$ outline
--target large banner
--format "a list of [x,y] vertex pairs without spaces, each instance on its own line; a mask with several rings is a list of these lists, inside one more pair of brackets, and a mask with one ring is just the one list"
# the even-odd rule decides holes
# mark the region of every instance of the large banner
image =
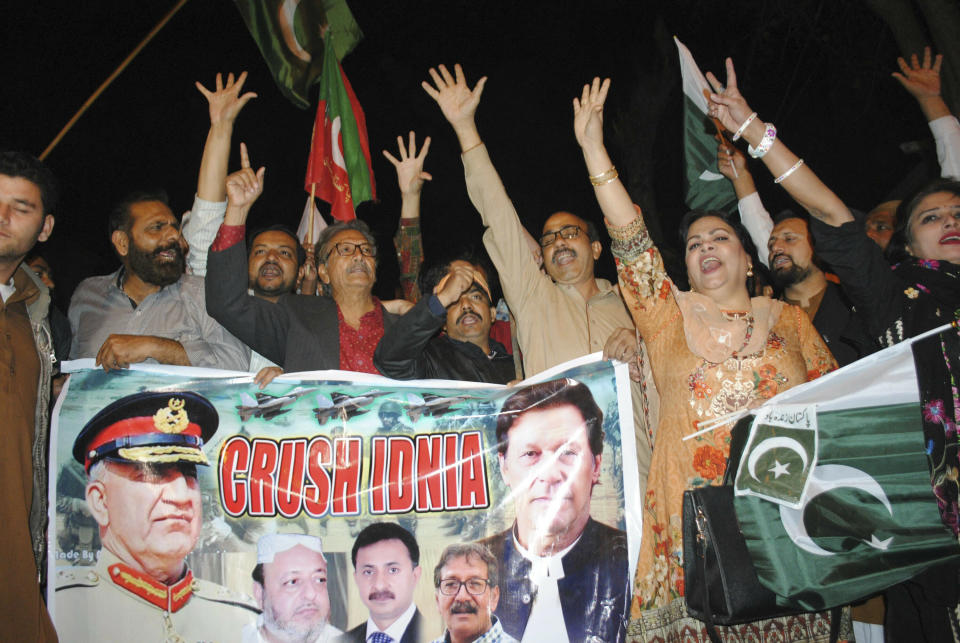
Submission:
[[[481,618],[488,607],[504,631],[518,640],[622,641],[640,538],[640,502],[627,372],[595,357],[563,365],[513,388],[440,381],[403,382],[339,371],[285,375],[260,391],[249,374],[172,367],[152,367],[108,372],[86,368],[73,373],[56,409],[51,433],[49,579],[48,604],[62,641],[261,641],[268,631],[314,636],[313,640],[367,640],[368,620],[398,641],[433,641],[455,619]],[[436,567],[448,545],[481,543],[493,556],[483,559],[467,546]],[[458,562],[479,565],[468,578],[459,576]]]

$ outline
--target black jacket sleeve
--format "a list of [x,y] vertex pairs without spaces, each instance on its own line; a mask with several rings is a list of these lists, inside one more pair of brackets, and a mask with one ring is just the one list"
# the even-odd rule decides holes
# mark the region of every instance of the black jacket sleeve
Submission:
[[209,251],[205,286],[207,312],[231,333],[245,344],[268,359],[283,366],[286,355],[286,340],[290,322],[288,314],[284,307],[248,294],[248,274],[246,244],[242,241],[223,251]]
[[430,308],[430,301],[436,297],[432,294],[423,298],[404,315],[396,319],[392,326],[387,327],[374,355],[374,365],[385,376],[401,380],[422,379],[426,377],[425,368],[424,351],[429,341],[442,326],[446,318],[436,316]]

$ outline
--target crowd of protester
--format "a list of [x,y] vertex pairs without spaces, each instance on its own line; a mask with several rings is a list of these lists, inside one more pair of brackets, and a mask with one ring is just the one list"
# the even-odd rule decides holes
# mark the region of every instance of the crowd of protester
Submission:
[[[685,611],[680,523],[682,491],[710,481],[697,476],[694,450],[707,445],[729,456],[730,432],[723,426],[692,441],[683,440],[699,423],[762,403],[780,392],[957,318],[960,303],[960,126],[940,96],[940,57],[926,53],[900,62],[896,78],[917,101],[935,138],[943,176],[901,201],[881,203],[864,216],[850,209],[746,102],[729,59],[724,84],[711,74],[710,113],[729,133],[718,145],[717,165],[737,193],[739,217],[716,211],[691,211],[676,225],[684,250],[689,292],[675,286],[604,145],[603,116],[610,80],[593,79],[573,101],[573,128],[612,243],[605,249],[595,224],[571,212],[554,212],[535,236],[523,227],[474,121],[486,78],[470,86],[460,66],[431,68],[423,87],[457,134],[469,197],[487,228],[480,248],[453,248],[438,257],[423,257],[418,217],[430,139],[398,138],[399,157],[383,152],[395,168],[403,204],[394,248],[400,260],[402,299],[381,302],[373,293],[379,255],[385,251],[360,219],[327,226],[313,246],[280,224],[249,232],[246,218],[267,185],[267,170],[250,162],[255,153],[240,145],[241,168],[228,173],[234,123],[253,93],[243,91],[246,75],[217,77],[213,90],[196,83],[208,102],[210,122],[192,210],[179,222],[162,192],[133,192],[109,214],[109,237],[121,265],[114,273],[86,278],[73,294],[67,317],[48,302],[55,282],[47,260],[33,248],[53,232],[58,186],[41,162],[19,152],[0,153],[0,351],[4,365],[0,401],[10,436],[3,465],[6,578],[0,601],[20,608],[6,626],[11,640],[56,640],[42,600],[47,463],[45,452],[49,409],[59,389],[62,359],[93,358],[106,372],[144,362],[251,371],[262,389],[279,373],[331,369],[381,374],[398,379],[438,378],[509,384],[593,351],[630,365],[634,436],[644,509],[642,542],[625,636],[629,640],[670,640],[701,628]],[[940,568],[886,594],[885,634],[892,640],[953,640],[957,626],[958,569]],[[744,146],[798,207],[771,217],[760,200]],[[801,633],[785,629],[788,640],[827,640],[830,613],[806,614]],[[616,259],[619,285],[595,277],[595,265],[605,250]],[[747,636],[750,626],[731,626],[728,636]],[[934,457],[943,471],[960,463]]]

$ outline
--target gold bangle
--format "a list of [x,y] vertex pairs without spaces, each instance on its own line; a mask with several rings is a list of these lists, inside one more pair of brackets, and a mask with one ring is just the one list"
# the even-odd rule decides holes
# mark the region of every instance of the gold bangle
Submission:
[[594,186],[602,186],[618,178],[618,173],[615,167],[611,167],[611,168],[597,175],[591,175],[587,177]]
[[461,154],[465,154],[470,151],[484,144],[483,143],[482,141],[462,151]]

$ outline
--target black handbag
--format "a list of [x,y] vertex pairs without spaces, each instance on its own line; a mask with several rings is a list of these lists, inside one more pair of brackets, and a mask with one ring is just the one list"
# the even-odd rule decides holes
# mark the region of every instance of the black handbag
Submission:
[[[776,595],[760,583],[735,514],[732,480],[753,419],[749,416],[740,421],[732,432],[731,456],[722,485],[705,487],[684,491],[682,515],[685,592],[688,614],[707,624],[707,632],[713,642],[721,641],[714,625],[731,625],[803,613],[804,609],[785,607],[778,604]],[[838,637],[841,607],[831,612],[831,642]]]

